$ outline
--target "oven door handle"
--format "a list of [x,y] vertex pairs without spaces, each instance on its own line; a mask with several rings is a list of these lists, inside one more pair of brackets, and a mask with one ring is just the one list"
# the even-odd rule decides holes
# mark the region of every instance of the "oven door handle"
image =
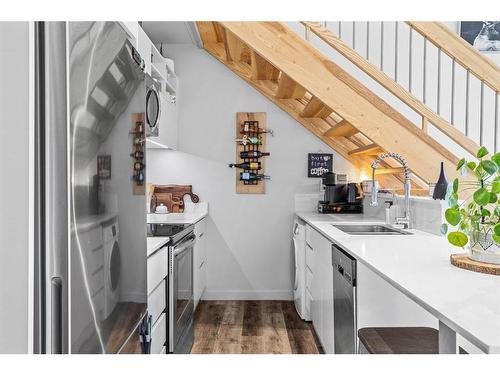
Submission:
[[181,243],[181,246],[177,247],[174,247],[173,252],[173,256],[176,257],[182,254],[196,243],[196,236],[194,235],[184,242]]

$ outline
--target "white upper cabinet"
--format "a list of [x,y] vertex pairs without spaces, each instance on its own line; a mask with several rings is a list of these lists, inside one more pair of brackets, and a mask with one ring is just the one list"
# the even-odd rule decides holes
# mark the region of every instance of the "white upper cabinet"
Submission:
[[138,22],[124,21],[120,21],[122,22],[119,22],[123,29],[125,30],[129,37],[133,38],[135,42],[135,47],[137,46],[139,27],[139,26]]

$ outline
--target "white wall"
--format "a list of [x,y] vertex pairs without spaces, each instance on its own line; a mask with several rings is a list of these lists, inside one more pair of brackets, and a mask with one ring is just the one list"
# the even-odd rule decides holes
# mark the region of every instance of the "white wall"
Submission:
[[28,329],[29,307],[28,299],[29,281],[28,275],[30,242],[29,179],[30,146],[29,139],[31,129],[29,114],[29,22],[0,22],[0,44],[2,48],[0,52],[0,114],[3,122],[0,128],[0,169],[2,173],[2,182],[0,186],[0,237],[1,241],[0,252],[0,353],[26,353],[32,348],[28,347]]
[[[193,185],[194,192],[204,201],[208,201],[210,214],[207,233],[208,252],[207,287],[205,298],[260,298],[267,299],[292,297],[292,264],[291,233],[294,210],[294,195],[298,193],[315,193],[319,187],[319,180],[306,178],[307,152],[334,152],[330,148],[223,65],[204,51],[188,45],[176,45],[165,49],[175,61],[176,70],[181,82],[178,105],[179,117],[179,151],[153,150],[148,151],[147,177],[150,182],[158,184],[176,183]],[[228,168],[227,164],[235,160],[235,113],[241,111],[255,112],[260,111],[267,113],[267,126],[275,131],[275,137],[267,137],[267,148],[271,155],[266,162],[266,174],[271,175],[271,180],[266,182],[266,195],[241,195],[235,193],[235,170]],[[335,171],[346,172],[357,179],[356,170],[340,156],[335,155]]]

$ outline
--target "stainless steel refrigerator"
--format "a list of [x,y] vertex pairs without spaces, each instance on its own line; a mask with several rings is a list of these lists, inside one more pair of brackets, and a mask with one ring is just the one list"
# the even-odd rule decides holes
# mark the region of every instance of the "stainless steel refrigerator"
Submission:
[[36,154],[35,303],[35,353],[141,353],[140,332],[147,333],[146,238],[146,197],[137,188],[134,195],[132,144],[136,135],[132,132],[133,114],[145,113],[146,93],[143,65],[132,40],[117,22],[35,22],[35,150]]

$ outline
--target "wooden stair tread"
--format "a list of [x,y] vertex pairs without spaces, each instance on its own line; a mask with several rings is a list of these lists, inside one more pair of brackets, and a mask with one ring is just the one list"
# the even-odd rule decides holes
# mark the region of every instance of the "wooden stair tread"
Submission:
[[404,168],[402,167],[395,167],[393,168],[380,168],[376,169],[375,175],[394,174],[400,174],[404,173]]
[[324,136],[329,137],[344,137],[348,138],[360,132],[347,121],[346,120],[342,120],[324,133]]
[[313,96],[310,100],[306,105],[304,109],[300,115],[303,117],[312,117],[325,118],[329,116],[333,112],[332,109],[327,106],[317,98]]
[[363,146],[353,150],[349,151],[348,154],[352,156],[359,155],[376,155],[384,151],[377,145],[375,144],[371,144],[369,145]]
[[276,93],[276,98],[281,99],[298,99],[302,98],[305,94],[306,90],[301,86],[294,81],[289,77],[285,74],[283,72],[279,81],[278,86]]

